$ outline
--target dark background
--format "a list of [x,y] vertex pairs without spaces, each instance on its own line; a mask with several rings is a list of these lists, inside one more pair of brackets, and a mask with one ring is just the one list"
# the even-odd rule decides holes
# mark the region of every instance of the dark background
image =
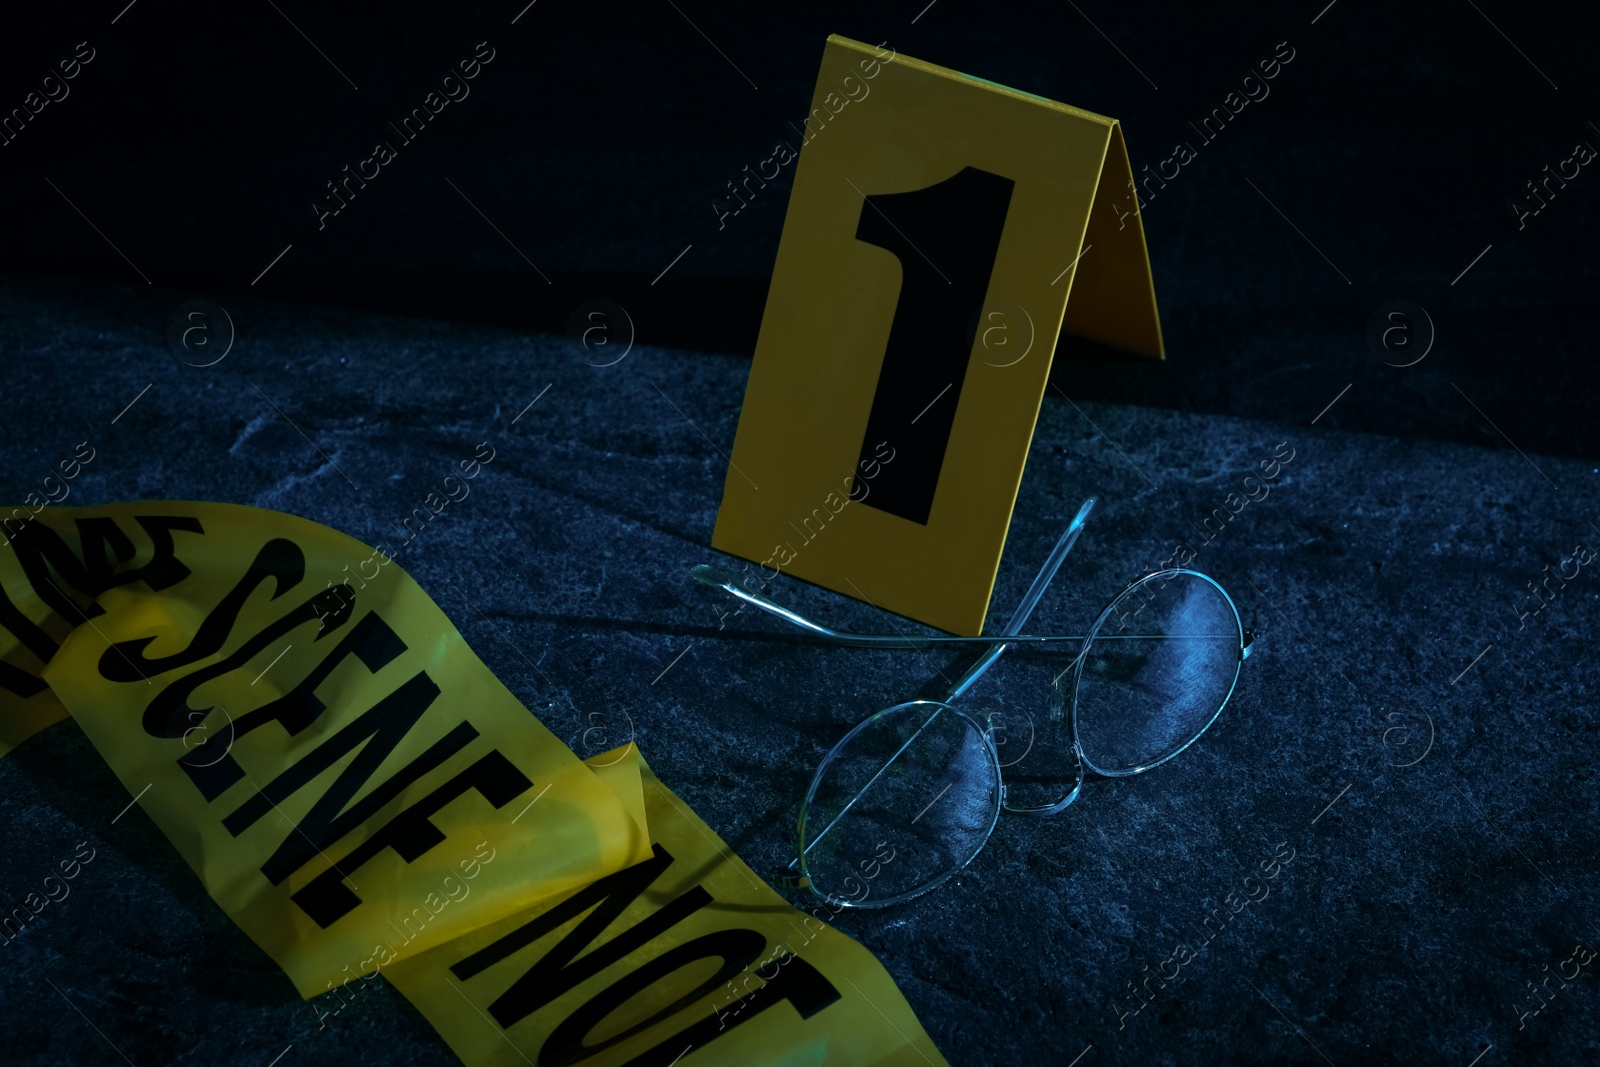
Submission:
[[[1348,383],[1354,387],[1326,418],[1346,428],[1501,445],[1568,455],[1596,455],[1592,249],[1597,219],[1588,167],[1520,230],[1510,201],[1583,139],[1600,147],[1588,12],[1576,5],[1314,3],[1128,6],[940,1],[896,4],[584,3],[541,0],[511,25],[522,4],[133,4],[118,0],[16,16],[0,45],[0,106],[10,109],[81,40],[96,50],[64,101],[49,105],[0,156],[0,201],[6,205],[0,268],[137,282],[216,297],[244,293],[560,332],[581,302],[607,298],[627,309],[642,342],[748,355],[754,344],[793,167],[720,231],[712,204],[805,116],[824,37],[837,32],[1121,119],[1136,173],[1167,158],[1182,139],[1200,156],[1147,205],[1145,222],[1170,357],[1167,365],[1075,363],[1057,371],[1069,394],[1284,420],[1310,419]],[[1438,334],[1431,357],[1402,376],[1377,361],[1363,338],[1369,315],[1393,298],[1425,307]],[[413,143],[401,145],[388,130],[483,40],[497,56]],[[1211,145],[1190,129],[1284,40],[1296,57]],[[381,134],[400,155],[322,230],[309,205],[331,180],[366,157]]]
[[[21,500],[80,439],[99,449],[68,503],[204,498],[293,511],[375,544],[481,439],[501,449],[471,498],[400,560],[513,692],[570,744],[602,710],[613,743],[634,735],[658,774],[760,873],[781,864],[803,784],[826,747],[868,710],[935,690],[966,659],[818,649],[722,607],[685,577],[707,548],[787,197],[781,180],[719,232],[712,201],[804,116],[826,34],[840,33],[1122,119],[1135,170],[1155,164],[1284,40],[1296,58],[1144,211],[1170,359],[1162,365],[1068,347],[1044,404],[990,617],[1005,614],[1083,495],[1104,502],[1038,616],[1041,629],[1080,627],[1123,582],[1167,556],[1280,441],[1297,451],[1283,478],[1199,554],[1260,635],[1233,704],[1200,744],[1149,776],[1092,784],[1060,819],[1003,821],[986,851],[937,897],[837,923],[877,953],[951,1063],[1412,1063],[1600,1062],[1600,979],[1586,972],[1532,1018],[1530,987],[1600,933],[1597,914],[1594,630],[1600,599],[1589,571],[1531,616],[1529,590],[1582,540],[1600,544],[1590,166],[1520,231],[1510,205],[1522,184],[1599,138],[1589,14],[1576,5],[1169,5],[769,5],[535,3],[485,6],[254,4],[222,8],[126,1],[13,15],[0,42],[0,109],[10,109],[81,40],[98,54],[0,157],[0,499]],[[136,805],[93,750],[69,722],[0,759],[1,905],[11,906],[82,839],[101,850],[67,899],[0,952],[0,1058],[26,1063],[452,1062],[424,1020],[384,984],[324,1030],[273,963],[232,925]],[[321,232],[308,202],[483,40],[497,58]],[[1281,842],[1298,851],[1269,899],[1245,912],[1160,1000],[1119,1027],[1128,989]],[[199,370],[167,346],[168,316],[196,296],[228,308],[238,341],[227,361]],[[1367,345],[1372,312],[1400,298],[1426,308],[1438,337],[1425,360]],[[623,363],[565,337],[573,310],[595,299],[625,308],[638,342]],[[872,609],[787,580],[773,593],[840,624],[874,628]],[[1035,707],[1001,678],[975,702]]]

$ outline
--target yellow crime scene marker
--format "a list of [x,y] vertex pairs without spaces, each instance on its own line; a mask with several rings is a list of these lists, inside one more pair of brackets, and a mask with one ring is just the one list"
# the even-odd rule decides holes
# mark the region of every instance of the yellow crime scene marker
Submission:
[[[496,679],[429,596],[385,554],[305,519],[225,503],[152,502],[12,511],[0,550],[0,754],[70,716],[216,901],[307,997],[385,974],[468,1064],[840,1063],[874,1067],[945,1062],[884,969],[865,949],[773,892],[650,769],[634,746],[582,762]],[[1141,222],[1112,201],[1132,175],[1116,121],[836,36],[826,45],[713,542],[716,547],[960,634],[980,632],[1058,335],[1063,330],[1148,356],[1164,354]]]
[[1133,179],[1117,121],[835,35],[824,51],[713,538],[713,547],[760,563],[762,578],[787,573],[958,634],[980,634],[1056,343],[1062,331],[1159,359],[1164,353],[1142,223],[1116,200]]

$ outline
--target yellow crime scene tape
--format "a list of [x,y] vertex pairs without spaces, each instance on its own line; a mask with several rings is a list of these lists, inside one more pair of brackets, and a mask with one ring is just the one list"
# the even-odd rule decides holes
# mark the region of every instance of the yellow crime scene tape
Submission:
[[384,973],[468,1064],[941,1064],[945,1062],[880,964],[867,950],[768,889],[684,803],[657,780],[632,744],[585,764],[500,683],[416,582],[380,552],[310,520],[245,506],[189,502],[142,502],[79,508],[45,507],[0,523],[0,755],[69,713],[229,916],[284,969],[304,998]]

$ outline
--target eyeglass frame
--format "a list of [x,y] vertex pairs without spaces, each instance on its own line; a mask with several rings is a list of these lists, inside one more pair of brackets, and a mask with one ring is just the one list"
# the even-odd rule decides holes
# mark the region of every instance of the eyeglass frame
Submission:
[[[1113,779],[1143,773],[1181,754],[1209,730],[1231,699],[1254,640],[1254,631],[1243,624],[1237,606],[1224,587],[1209,575],[1187,568],[1167,568],[1147,573],[1127,583],[1107,603],[1085,635],[1026,635],[1019,633],[1054,578],[1098,502],[1091,496],[1081,505],[1000,634],[989,636],[866,634],[824,626],[739,585],[717,568],[702,564],[690,569],[695,581],[721,589],[818,637],[841,646],[919,650],[942,645],[988,645],[988,650],[961,676],[942,700],[912,700],[882,708],[856,724],[820,761],[800,808],[796,828],[796,857],[777,879],[783,889],[808,889],[826,902],[844,907],[884,907],[926,894],[965,868],[985,847],[1002,813],[1042,816],[1058,814],[1078,799],[1088,772]],[[805,839],[807,815],[828,767],[856,736],[885,715],[921,705],[937,709],[878,771],[881,775],[917,736],[945,711],[958,717],[981,738],[997,785],[994,806],[977,847],[966,859],[913,890],[869,903],[828,894],[811,882],[805,858],[877,779],[875,774],[808,844]],[[1134,589],[1158,579],[1167,580],[1186,574],[1212,585],[1230,609],[1238,636],[1237,656],[1228,690],[1204,724],[1181,743],[1155,760],[1128,769],[1106,770],[1087,757],[1078,734],[1077,694],[1088,649],[1096,639],[1168,639],[1180,635],[1099,634],[1114,608]],[[1068,686],[1057,685],[1072,729],[1073,786],[1059,802],[1034,808],[1010,805],[1003,770],[993,739],[993,715],[985,714],[983,723],[953,705],[1010,646],[1082,641],[1082,647],[1068,669],[1074,673]]]

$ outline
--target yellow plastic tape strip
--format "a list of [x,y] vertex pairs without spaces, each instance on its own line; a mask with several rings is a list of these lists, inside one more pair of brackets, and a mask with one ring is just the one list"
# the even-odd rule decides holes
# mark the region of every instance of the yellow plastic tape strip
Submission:
[[[0,551],[0,698],[12,735],[55,714],[57,697],[222,907],[309,997],[346,980],[379,940],[400,941],[410,953],[447,941],[488,920],[567,893],[650,855],[644,831],[622,802],[502,686],[413,579],[350,537],[303,519],[241,506],[166,502],[42,510],[33,521],[8,527],[9,550]],[[498,877],[477,889],[475,908],[429,909],[479,840],[499,852]],[[433,918],[419,929],[413,918],[420,908]]]
[[827,925],[828,906],[799,912],[766,886],[681,800],[660,784],[633,745],[591,761],[616,791],[642,802],[651,834],[652,856],[561,900],[539,905],[416,956],[401,960],[384,972],[467,1063],[510,1067],[582,1063],[587,1067],[694,1067],[699,1064],[833,1064],[855,1067],[925,1066],[946,1064],[888,976],[867,950]]
[[504,689],[420,588],[385,557],[334,531],[289,515],[230,505],[152,502],[36,512],[30,521],[5,523],[0,577],[0,753],[70,711],[125,785],[184,855],[214,898],[290,975],[303,996],[386,973],[468,1064],[836,1063],[862,1066],[945,1063],[884,970],[866,950],[829,927],[826,905],[802,914],[765,886],[648,768],[632,745],[583,765]]

